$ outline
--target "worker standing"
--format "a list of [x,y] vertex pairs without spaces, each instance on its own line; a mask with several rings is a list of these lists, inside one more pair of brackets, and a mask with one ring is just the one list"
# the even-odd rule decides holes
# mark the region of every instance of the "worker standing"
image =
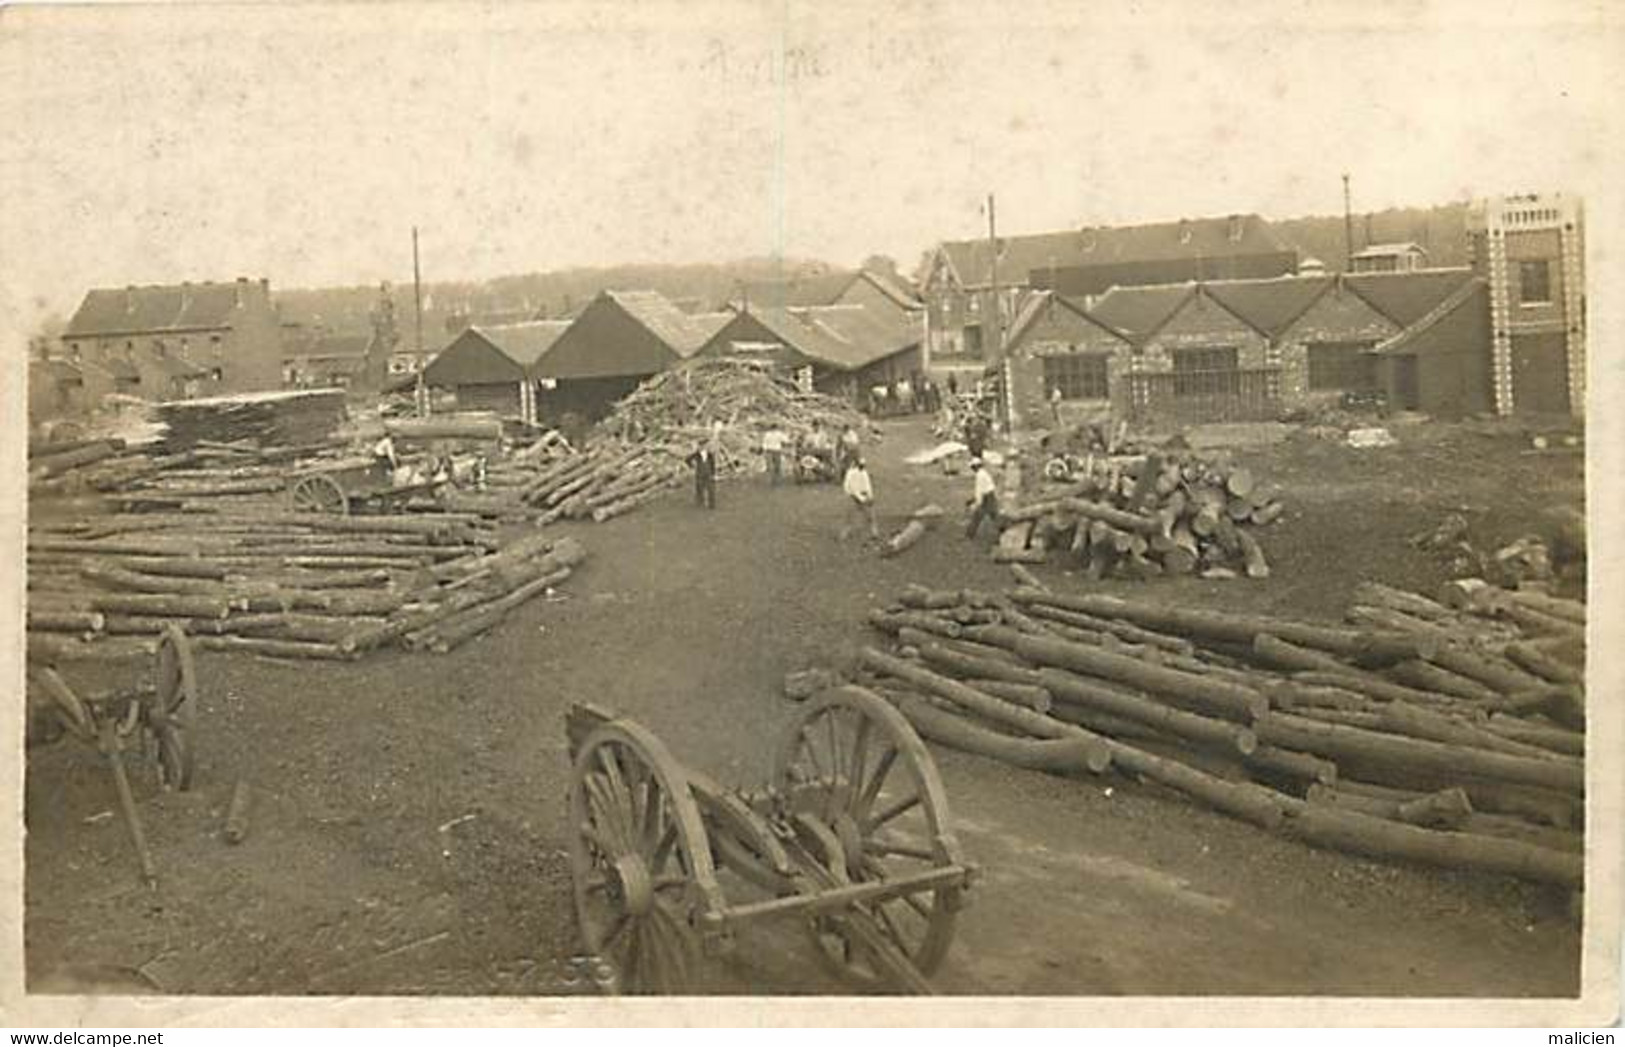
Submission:
[[1054,427],[1059,428],[1061,424],[1061,406],[1063,399],[1063,393],[1058,383],[1052,389],[1050,399],[1050,403]]
[[876,540],[880,537],[875,519],[873,486],[864,461],[861,457],[854,457],[848,466],[843,483],[843,488],[850,501],[852,518],[842,524],[840,539],[843,543],[848,540],[854,518],[866,524],[870,537]]
[[984,519],[992,522],[997,530],[999,511],[996,485],[984,462],[978,458],[971,462],[973,477],[972,514],[966,530],[966,539],[974,540]]
[[772,485],[777,486],[781,483],[783,467],[783,458],[788,439],[787,435],[779,425],[774,424],[762,436],[762,447],[770,479]]
[[850,467],[853,462],[859,459],[861,451],[860,439],[855,428],[849,424],[843,429],[839,441],[840,466],[843,472]]
[[716,506],[716,473],[717,461],[715,448],[712,444],[706,443],[698,446],[694,452],[688,457],[687,462],[694,470],[696,505],[714,510]]

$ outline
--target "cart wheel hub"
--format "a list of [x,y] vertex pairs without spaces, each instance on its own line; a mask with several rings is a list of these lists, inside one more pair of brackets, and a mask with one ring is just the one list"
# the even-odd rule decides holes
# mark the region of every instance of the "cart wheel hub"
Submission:
[[864,838],[858,822],[844,811],[836,819],[833,826],[836,837],[840,844],[844,857],[848,878],[852,880],[861,879],[864,871],[863,862],[865,854]]
[[611,888],[622,901],[625,912],[633,916],[642,916],[651,909],[654,899],[654,887],[644,862],[634,854],[617,858],[611,870]]

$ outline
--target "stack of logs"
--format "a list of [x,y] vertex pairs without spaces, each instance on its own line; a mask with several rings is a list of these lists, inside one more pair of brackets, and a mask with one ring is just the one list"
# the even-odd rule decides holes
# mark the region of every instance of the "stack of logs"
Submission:
[[1053,469],[1039,488],[1021,499],[1021,505],[1004,513],[1005,528],[993,555],[996,561],[1019,563],[1055,562],[1068,557],[1092,579],[1109,576],[1137,578],[1198,573],[1207,578],[1268,577],[1269,566],[1261,547],[1247,529],[1277,521],[1284,509],[1276,491],[1258,483],[1249,469],[1224,465],[1187,452],[1087,458],[1059,479]]
[[1176,608],[1094,594],[1061,594],[1029,586],[998,594],[907,588],[894,606],[871,613],[870,624],[895,639],[895,651],[866,648],[860,658],[862,681],[895,704],[927,739],[1036,770],[1099,775],[1113,766],[1258,825],[1325,847],[1459,868],[1487,870],[1577,888],[1582,880],[1585,709],[1581,675],[1584,606],[1547,597],[1481,592],[1455,608],[1418,595],[1368,583],[1359,587],[1348,626]]
[[355,517],[263,511],[115,514],[59,523],[36,521],[29,528],[27,625],[30,656],[51,660],[126,656],[146,648],[168,622],[178,622],[202,647],[300,659],[348,659],[388,645],[447,651],[491,628],[516,606],[562,582],[585,555],[578,542],[528,535],[503,545],[476,515],[434,514]]

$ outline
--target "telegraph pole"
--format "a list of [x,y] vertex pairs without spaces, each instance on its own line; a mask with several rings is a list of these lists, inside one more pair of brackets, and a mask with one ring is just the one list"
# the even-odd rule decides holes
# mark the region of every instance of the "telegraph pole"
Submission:
[[416,386],[415,395],[417,412],[420,417],[429,415],[429,401],[424,375],[422,299],[418,228],[414,225],[412,229],[413,263],[414,268],[415,336],[414,356],[416,363]]
[[1350,190],[1350,176],[1347,172],[1342,177],[1343,185],[1345,220],[1345,272],[1352,271],[1353,241],[1353,229]]

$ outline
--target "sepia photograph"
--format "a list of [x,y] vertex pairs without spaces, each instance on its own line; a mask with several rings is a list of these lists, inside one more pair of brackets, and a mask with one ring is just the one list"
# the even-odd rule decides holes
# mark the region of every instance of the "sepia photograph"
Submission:
[[[1602,534],[1618,526],[1607,390],[1623,395],[1606,305],[1618,266],[1625,15],[1608,4],[894,2],[565,0],[559,3],[25,4],[0,9],[0,421],[7,455],[0,663],[10,675],[4,849],[10,1023],[342,1025],[335,1001],[390,996],[391,1024],[470,998],[501,1022],[657,1019],[616,997],[665,996],[690,1021],[1102,1023],[1375,1023],[1383,1000],[1410,1024],[1618,1022],[1622,681],[1604,641]],[[909,1009],[910,995],[949,996],[942,1012]]]

